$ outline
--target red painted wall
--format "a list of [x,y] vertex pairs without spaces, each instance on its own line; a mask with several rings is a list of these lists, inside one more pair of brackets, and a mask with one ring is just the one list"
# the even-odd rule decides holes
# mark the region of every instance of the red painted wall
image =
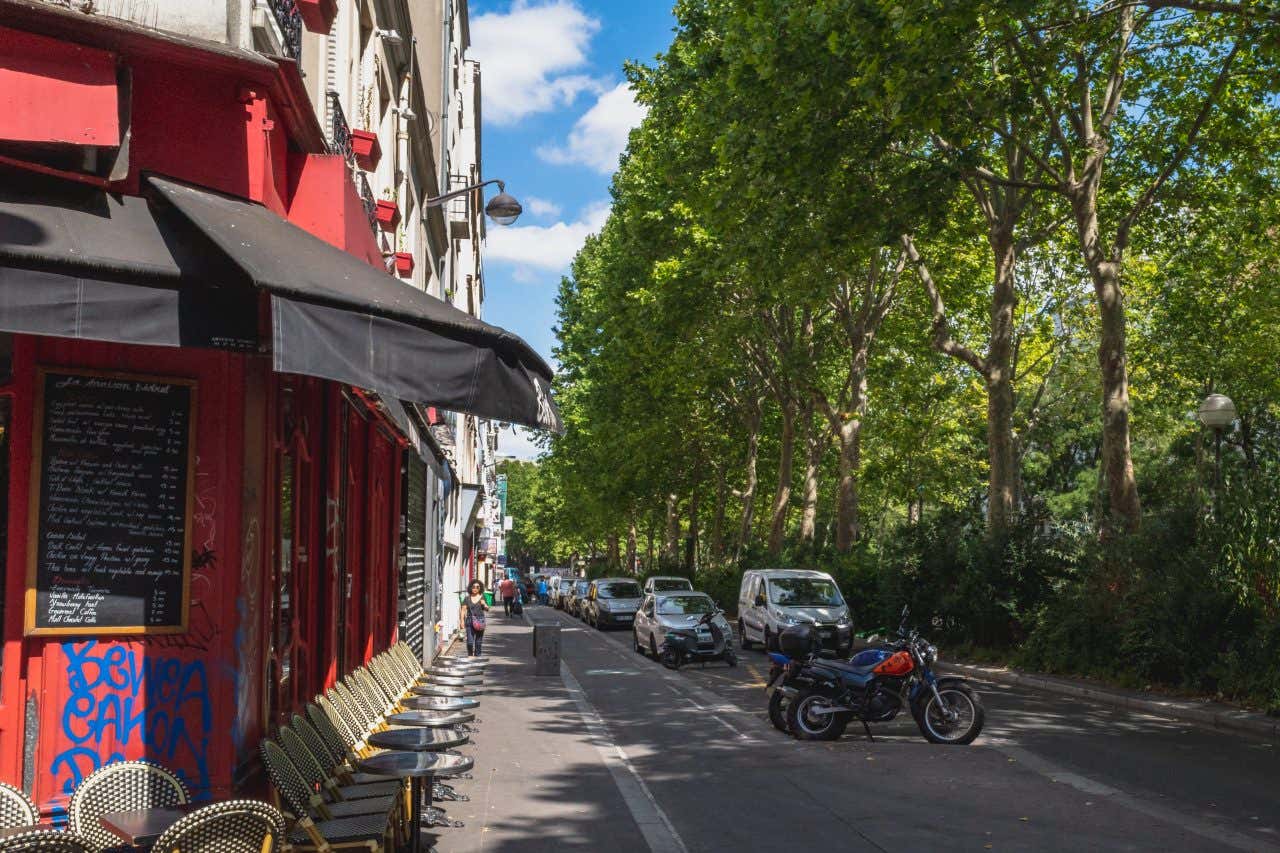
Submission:
[[113,53],[0,27],[0,139],[21,142],[106,146],[118,146],[120,141],[116,57]]
[[[139,347],[20,336],[16,339],[13,393],[3,678],[0,682],[0,757],[3,779],[20,782],[26,769],[34,779],[33,796],[46,809],[59,809],[77,782],[98,766],[116,758],[152,758],[180,772],[196,792],[215,797],[230,795],[234,750],[232,721],[250,709],[236,708],[238,679],[256,677],[252,651],[238,647],[236,632],[241,591],[240,564],[243,357],[211,351]],[[26,559],[34,371],[37,365],[70,366],[192,378],[198,382],[193,552],[203,554],[207,564],[192,574],[189,633],[145,638],[23,638],[22,625]],[[29,768],[24,768],[24,745],[32,745]],[[25,731],[26,719],[35,720],[35,731]]]

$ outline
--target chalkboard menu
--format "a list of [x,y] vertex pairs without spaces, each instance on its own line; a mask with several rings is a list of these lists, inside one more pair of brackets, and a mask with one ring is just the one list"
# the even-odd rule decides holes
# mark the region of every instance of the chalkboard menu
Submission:
[[130,634],[183,632],[187,626],[196,390],[192,380],[59,369],[38,369],[36,386],[26,626],[27,634]]

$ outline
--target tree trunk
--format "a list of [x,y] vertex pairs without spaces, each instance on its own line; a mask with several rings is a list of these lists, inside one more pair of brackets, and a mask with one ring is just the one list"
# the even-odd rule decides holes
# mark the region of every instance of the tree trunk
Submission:
[[806,405],[805,417],[807,425],[806,430],[806,459],[800,532],[800,542],[810,545],[814,542],[819,491],[819,472],[825,445],[825,434],[820,419],[816,417],[813,404]]
[[655,546],[655,534],[652,516],[650,516],[647,532],[647,553],[646,570],[651,571],[654,569]]
[[836,549],[843,553],[850,552],[859,535],[858,481],[860,462],[860,441],[861,419],[854,418],[843,423],[836,432],[839,449],[839,467],[836,542]]
[[768,541],[768,553],[775,557],[781,553],[792,486],[792,473],[794,448],[795,406],[793,401],[787,400],[782,402],[782,413],[783,419],[777,483],[771,509],[770,529]]
[[607,545],[606,543],[607,553],[606,558],[610,566],[616,569],[620,564],[620,556],[619,547],[620,543],[618,534],[610,533],[607,537]]
[[761,401],[756,398],[748,419],[748,441],[744,487],[740,495],[742,502],[742,510],[740,522],[736,556],[740,556],[749,543],[751,534],[757,485],[758,485],[757,467],[759,447],[759,431],[761,419]]
[[988,501],[988,530],[995,535],[1007,529],[1016,510],[1015,500],[1019,476],[1013,437],[1014,392],[1013,387],[1013,365],[1014,317],[1017,301],[1015,274],[1016,255],[1012,235],[1007,229],[999,228],[991,230],[990,241],[994,259],[995,275],[991,309],[988,353],[985,361],[985,382],[988,401],[987,431],[989,466]]
[[636,569],[637,543],[637,529],[634,517],[633,515],[629,523],[626,547],[626,565],[625,569],[628,574],[634,574]]
[[686,537],[686,566],[690,579],[694,578],[698,565],[699,525],[698,519],[700,508],[700,488],[696,482],[689,498],[688,513],[688,531]]
[[666,499],[666,522],[662,558],[673,563],[678,557],[679,522],[678,509],[678,496],[674,494],[669,494]]
[[716,501],[712,519],[712,526],[710,534],[710,549],[713,559],[717,559],[723,552],[723,529],[728,491],[727,484],[727,465],[722,462],[717,469],[717,482]]

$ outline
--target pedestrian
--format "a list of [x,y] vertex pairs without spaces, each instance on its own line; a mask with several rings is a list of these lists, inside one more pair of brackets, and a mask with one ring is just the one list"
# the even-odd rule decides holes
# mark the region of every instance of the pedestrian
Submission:
[[549,589],[547,581],[545,577],[540,577],[537,584],[537,591],[539,603],[543,605],[549,605]]
[[499,594],[503,602],[505,616],[510,617],[512,614],[512,605],[514,601],[516,593],[516,583],[509,577],[505,577],[498,584]]
[[468,594],[461,607],[461,619],[465,625],[468,654],[472,656],[481,656],[483,638],[486,625],[486,612],[489,608],[484,596],[484,584],[478,580],[473,580],[468,587]]

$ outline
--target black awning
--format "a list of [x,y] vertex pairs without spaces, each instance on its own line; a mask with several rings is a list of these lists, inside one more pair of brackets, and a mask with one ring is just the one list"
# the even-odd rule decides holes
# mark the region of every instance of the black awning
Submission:
[[556,431],[561,422],[549,395],[552,368],[518,336],[477,319],[396,279],[293,225],[261,206],[154,176],[146,180],[245,273],[254,284],[272,294],[273,354],[276,370],[332,378],[388,395],[495,419]]
[[154,176],[147,179],[162,201],[116,196],[91,187],[6,170],[0,174],[0,328],[11,331],[146,344],[256,348],[256,290],[271,293],[273,358],[276,371],[320,376],[406,400],[528,426],[558,430],[561,423],[549,393],[552,370],[523,340],[411,287],[289,223],[259,205]]

